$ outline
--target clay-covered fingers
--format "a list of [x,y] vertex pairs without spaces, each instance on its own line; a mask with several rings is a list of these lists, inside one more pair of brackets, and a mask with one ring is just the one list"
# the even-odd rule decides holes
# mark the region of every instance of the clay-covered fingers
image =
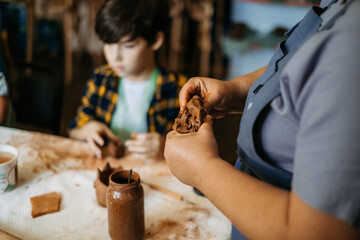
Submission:
[[155,147],[146,142],[135,140],[128,140],[126,141],[125,142],[125,147],[126,145],[128,151],[131,152],[141,154],[149,152]]
[[153,157],[158,156],[162,154],[164,142],[164,137],[157,133],[134,133],[136,134],[132,134],[132,139],[125,142],[125,146],[126,146],[128,151],[132,153],[134,156],[143,157]]
[[187,103],[193,95],[199,95],[203,99],[204,103],[204,107],[207,113],[211,114],[215,118],[219,118],[224,116],[228,113],[229,109],[229,105],[231,97],[231,90],[228,83],[225,81],[209,78],[195,77],[197,78],[192,78],[184,85],[179,94],[179,101],[181,109],[184,109]]
[[101,158],[102,156],[100,146],[103,146],[104,142],[103,138],[98,134],[96,133],[94,133],[88,137],[87,140],[87,141],[89,145],[91,150],[97,158]]
[[202,78],[196,77],[198,78],[193,78],[189,79],[187,83],[183,86],[179,94],[179,97],[180,109],[184,109],[186,106],[187,102],[191,99],[193,95],[198,95],[203,98],[205,97],[207,90]]
[[156,158],[158,155],[157,154],[152,152],[151,154],[150,152],[140,153],[132,152],[131,155],[132,153],[132,157],[137,158],[143,159]]
[[106,139],[110,139],[112,141],[116,143],[121,144],[121,139],[115,136],[112,132],[108,126],[103,123],[96,121],[91,121],[83,127],[86,137],[86,139],[91,149],[97,158],[101,158],[102,156],[101,147],[103,147],[105,143]]
[[112,141],[118,143],[116,144],[121,144],[122,142],[120,138],[115,135],[114,134],[110,129],[110,128],[107,127],[103,129],[104,133],[103,135],[105,135],[102,137],[105,137]]

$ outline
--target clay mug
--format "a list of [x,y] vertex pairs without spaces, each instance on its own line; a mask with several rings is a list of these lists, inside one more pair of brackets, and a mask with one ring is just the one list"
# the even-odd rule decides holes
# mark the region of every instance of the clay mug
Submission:
[[4,145],[0,144],[0,194],[4,193],[9,191],[16,186],[17,182],[17,166],[18,152],[16,148],[12,146],[8,145]]

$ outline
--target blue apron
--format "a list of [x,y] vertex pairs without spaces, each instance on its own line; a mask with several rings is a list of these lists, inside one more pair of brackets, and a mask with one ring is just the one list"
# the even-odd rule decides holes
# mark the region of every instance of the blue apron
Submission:
[[[266,158],[260,146],[261,126],[270,108],[270,104],[273,99],[280,95],[280,75],[285,65],[291,58],[305,41],[317,32],[322,22],[320,15],[328,8],[312,7],[301,21],[297,24],[287,33],[288,39],[280,43],[269,63],[266,70],[262,76],[256,80],[250,89],[247,97],[244,112],[240,125],[240,130],[237,141],[238,147],[238,159],[234,167],[248,174],[283,189],[290,190],[291,188],[292,173],[275,167],[264,160]],[[325,25],[322,30],[330,29],[338,18],[342,15],[354,0],[352,0]],[[233,226],[232,229],[231,239],[248,239],[243,235]],[[337,0],[330,2],[329,6],[335,2]]]

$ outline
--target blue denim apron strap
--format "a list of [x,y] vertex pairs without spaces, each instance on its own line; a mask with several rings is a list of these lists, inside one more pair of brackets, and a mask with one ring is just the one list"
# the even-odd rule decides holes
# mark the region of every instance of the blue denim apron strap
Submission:
[[287,41],[281,42],[269,64],[265,74],[260,77],[251,87],[248,94],[243,115],[240,125],[240,130],[238,138],[238,144],[239,154],[244,165],[249,168],[247,172],[252,173],[260,179],[282,188],[290,190],[291,184],[292,174],[286,171],[277,168],[264,161],[264,155],[261,154],[260,140],[256,138],[254,133],[257,129],[258,123],[264,115],[261,115],[275,97],[280,96],[280,75],[283,68],[304,42],[314,34],[322,23],[322,18],[318,15],[324,12],[318,7],[312,7],[291,33]]
[[238,229],[233,226],[235,225],[232,225],[231,236],[231,240],[247,240],[247,239],[242,233],[237,230]]

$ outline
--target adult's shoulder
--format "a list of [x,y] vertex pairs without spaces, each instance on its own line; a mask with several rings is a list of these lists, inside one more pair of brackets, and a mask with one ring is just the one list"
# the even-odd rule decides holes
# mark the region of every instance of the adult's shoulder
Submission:
[[343,15],[339,17],[338,21],[336,21],[333,27],[336,30],[340,31],[344,33],[349,31],[355,36],[353,37],[359,38],[360,36],[360,30],[359,26],[360,22],[360,13],[359,15],[360,9],[360,1],[354,0],[353,0],[346,3],[350,6],[344,6],[345,8],[347,7],[346,11]]
[[[290,96],[293,103],[298,106],[301,111],[302,102],[307,101],[310,94],[318,96],[325,94],[329,97],[343,94],[344,88],[351,91],[353,84],[358,85],[358,77],[360,74],[360,68],[357,66],[360,61],[360,53],[359,49],[360,37],[360,30],[359,26],[360,22],[360,1],[354,1],[347,10],[344,15],[340,16],[330,29],[322,30],[314,34],[311,38],[306,41],[294,55],[283,70],[281,83],[283,88]],[[323,91],[331,85],[331,90]]]

